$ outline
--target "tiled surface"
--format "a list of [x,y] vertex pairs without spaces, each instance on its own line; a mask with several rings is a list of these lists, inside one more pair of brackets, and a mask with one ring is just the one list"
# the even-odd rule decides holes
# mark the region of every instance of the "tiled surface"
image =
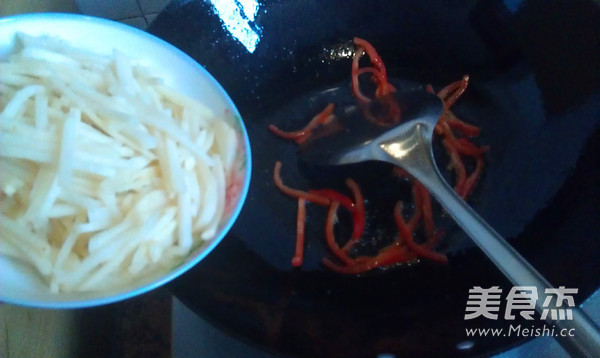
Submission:
[[171,0],[0,0],[0,16],[4,16],[23,13],[42,12],[57,12],[78,13],[115,20],[141,29],[145,29],[169,3]]
[[104,0],[100,1],[94,0],[76,0],[80,12],[84,14],[89,15],[111,19],[118,20],[137,17],[141,17],[142,15],[140,8],[136,0]]
[[150,14],[145,16],[148,24],[149,25],[153,22],[158,15],[159,14]]
[[145,29],[148,25],[145,18],[143,17],[135,17],[133,18],[129,18],[121,20],[118,21],[120,22],[140,29]]
[[107,18],[114,20],[142,29],[144,29],[155,19],[159,12],[167,6],[170,0],[105,0],[101,1],[93,0],[75,0],[79,10],[83,14]]
[[155,14],[161,11],[170,1],[171,0],[137,0],[137,1],[140,6],[141,10],[144,15],[149,14]]

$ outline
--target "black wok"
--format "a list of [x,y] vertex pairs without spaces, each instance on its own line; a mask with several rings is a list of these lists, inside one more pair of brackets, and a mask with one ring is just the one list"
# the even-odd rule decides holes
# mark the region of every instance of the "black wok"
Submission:
[[[226,30],[209,1],[173,1],[148,29],[194,57],[221,83],[237,105],[248,129],[253,152],[252,182],[245,207],[229,236],[203,261],[169,287],[190,308],[224,330],[283,355],[314,357],[373,357],[384,352],[400,356],[472,356],[502,351],[525,340],[518,337],[466,337],[465,327],[505,327],[516,323],[539,327],[542,321],[464,320],[468,290],[474,286],[500,286],[506,294],[512,286],[452,223],[446,223],[447,235],[440,249],[450,254],[448,266],[426,262],[349,278],[325,271],[318,262],[326,253],[322,243],[322,215],[309,215],[307,254],[303,270],[291,270],[290,260],[294,250],[295,202],[281,195],[272,184],[273,161],[284,160],[284,175],[293,186],[307,188],[319,180],[334,181],[328,173],[323,180],[311,177],[298,165],[294,146],[274,138],[266,129],[269,122],[290,128],[299,127],[330,101],[349,101],[349,43],[355,35],[367,39],[377,48],[393,78],[442,86],[469,73],[472,84],[454,110],[460,117],[483,128],[480,143],[490,145],[485,173],[469,203],[554,285],[580,289],[574,300],[579,304],[600,286],[600,55],[600,7],[592,0],[384,1],[262,1],[252,27],[261,37],[254,52],[250,52]],[[360,174],[365,192],[377,203],[404,196],[394,182],[378,181],[376,187],[368,186],[374,176]],[[360,172],[379,173],[387,168],[370,167]]]

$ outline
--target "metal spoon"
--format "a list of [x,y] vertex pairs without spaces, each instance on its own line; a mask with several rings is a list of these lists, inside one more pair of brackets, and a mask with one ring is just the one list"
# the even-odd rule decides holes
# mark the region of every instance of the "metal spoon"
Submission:
[[[402,124],[386,127],[378,126],[366,120],[362,110],[358,107],[352,109],[315,133],[313,138],[300,147],[300,158],[310,164],[324,166],[351,164],[372,160],[387,162],[401,167],[422,183],[462,228],[515,286],[535,287],[537,291],[536,309],[541,313],[543,309],[560,309],[552,298],[549,305],[543,306],[548,295],[545,290],[552,287],[546,280],[463,200],[456,193],[443,178],[435,163],[432,150],[432,140],[434,128],[443,111],[442,101],[436,96],[421,89],[394,95],[402,110]],[[559,328],[558,332],[572,332],[573,336],[557,337],[560,343],[567,351],[575,356],[596,357],[600,355],[600,329],[578,307],[572,307],[573,320],[552,320],[548,314],[547,322]],[[373,112],[378,110],[376,103],[367,109]]]

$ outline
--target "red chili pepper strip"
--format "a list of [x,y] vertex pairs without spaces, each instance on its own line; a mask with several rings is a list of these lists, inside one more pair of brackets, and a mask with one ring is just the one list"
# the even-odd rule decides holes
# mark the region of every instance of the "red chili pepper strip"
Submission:
[[362,256],[355,258],[355,262],[359,265],[385,266],[393,264],[405,262],[413,260],[417,257],[408,247],[404,242],[396,242],[380,250],[377,255],[373,257],[367,256]]
[[437,94],[444,102],[449,98],[450,98],[451,94],[460,88],[461,82],[460,80],[451,83],[446,86],[440,90]]
[[400,263],[404,263],[412,261],[418,258],[417,254],[409,249],[407,245],[396,242],[380,250],[376,256],[372,257],[357,257],[355,260],[357,265],[361,265],[371,267],[371,268],[382,267]]
[[373,258],[374,263],[378,266],[386,266],[399,263],[407,262],[415,260],[418,256],[405,245],[393,244],[389,246],[380,250],[379,254]]
[[364,200],[360,189],[354,180],[348,178],[346,181],[346,185],[349,187],[353,194],[354,198],[353,223],[353,231],[351,239],[344,245],[343,250],[346,251],[350,249],[362,236],[364,231],[365,223],[366,220],[365,215]]
[[478,147],[466,139],[464,138],[455,139],[456,143],[455,147],[459,152],[461,154],[469,156],[478,156],[484,153],[489,150],[489,146]]
[[352,91],[354,96],[358,101],[362,103],[367,103],[371,100],[363,94],[360,89],[359,78],[360,72],[359,65],[359,61],[364,53],[364,49],[360,48],[355,51],[353,58],[351,73],[351,77]]
[[305,127],[299,130],[295,131],[284,131],[280,129],[276,126],[272,124],[268,127],[273,133],[282,138],[290,140],[294,140],[298,143],[301,143],[307,139],[310,135],[313,129],[319,125],[326,124],[332,120],[333,116],[334,104],[330,103],[325,109],[315,116],[313,118]]
[[305,238],[305,232],[306,210],[306,202],[303,198],[298,199],[297,222],[296,226],[297,228],[296,243],[295,254],[291,261],[293,267],[297,267],[301,266],[303,261],[304,248]]
[[417,191],[420,193],[423,219],[423,223],[425,230],[425,232],[428,238],[434,236],[435,232],[435,226],[433,218],[433,213],[431,203],[431,197],[429,191],[419,182],[415,181],[415,186],[417,187]]
[[464,184],[463,189],[462,197],[467,198],[472,192],[480,177],[484,167],[484,162],[483,157],[480,155],[475,157],[476,163],[476,167],[475,169],[466,180]]
[[386,69],[384,64],[379,55],[373,46],[367,41],[356,36],[353,40],[354,44],[359,47],[364,49],[370,59],[370,61],[377,70],[378,87],[376,93],[377,96],[381,96],[386,95],[392,91],[388,84],[387,77]]
[[443,88],[438,92],[438,96],[444,101],[445,107],[448,110],[455,102],[465,91],[468,85],[469,80],[469,76],[465,75],[461,80],[456,81],[449,84]]
[[333,271],[342,274],[358,274],[363,273],[374,268],[370,264],[358,264],[347,266],[343,266],[335,263],[328,258],[323,258],[322,262],[324,266]]
[[457,193],[462,196],[462,188],[467,177],[466,170],[463,162],[458,152],[446,138],[442,140],[442,143],[446,149],[450,157],[452,169],[456,172],[456,176],[454,188]]
[[442,128],[443,132],[442,136],[449,141],[453,148],[459,153],[464,155],[473,156],[479,155],[483,153],[488,150],[488,147],[478,147],[473,144],[464,138],[456,138],[446,120],[438,122],[438,125]]
[[468,85],[469,81],[469,75],[464,75],[461,81],[458,81],[459,85],[457,89],[445,100],[445,107],[449,109],[455,102],[465,91]]
[[356,46],[363,49],[369,57],[370,61],[379,73],[382,78],[381,79],[385,82],[387,82],[387,75],[386,68],[378,53],[372,45],[367,41],[358,37],[354,37],[353,41]]
[[[371,100],[360,91],[359,76],[364,73],[368,72],[372,73],[374,79],[377,84],[375,95],[377,97],[382,97],[387,95],[390,93],[395,92],[395,88],[387,81],[387,75],[385,66],[379,55],[373,46],[365,40],[355,37],[354,39],[354,43],[357,47],[353,58],[352,67],[352,88],[354,96],[362,103],[367,103]],[[369,67],[361,69],[359,67],[359,60],[366,53],[369,57],[373,67]]]
[[325,197],[331,200],[331,202],[337,201],[345,208],[351,211],[355,210],[354,209],[354,204],[350,198],[343,194],[331,189],[319,189],[315,190],[309,190],[309,193],[314,194]]
[[399,231],[401,236],[406,242],[409,248],[421,257],[435,261],[443,263],[447,263],[448,261],[447,257],[443,254],[434,251],[416,243],[414,241],[412,232],[410,232],[407,225],[402,216],[402,203],[400,200],[396,205],[394,212],[394,218]]
[[331,203],[328,211],[327,218],[325,226],[325,236],[327,244],[329,248],[335,256],[345,264],[350,265],[354,264],[354,261],[348,256],[344,250],[340,249],[335,239],[334,228],[335,223],[337,220],[337,211],[339,207],[340,203],[336,201]]
[[437,123],[435,127],[434,128],[434,133],[440,136],[443,136],[444,134],[443,121],[444,123],[444,115],[442,114],[443,115],[439,118]]
[[479,148],[466,139],[461,137],[459,141],[456,136],[455,136],[447,119],[447,116],[444,116],[444,120],[440,123],[439,123],[444,131],[443,136],[451,141],[452,143],[461,154],[470,155],[470,156],[482,154],[486,149]]
[[366,272],[378,267],[383,267],[401,263],[411,262],[417,259],[418,255],[413,251],[409,250],[407,246],[395,243],[385,248],[381,249],[379,253],[374,257],[359,257],[355,259],[355,265],[349,266],[344,266],[336,264],[326,258],[321,262],[328,268],[338,273],[345,274],[358,274]]
[[288,195],[295,198],[301,198],[316,204],[322,205],[326,206],[330,204],[330,200],[327,198],[313,193],[313,194],[286,186],[283,182],[281,178],[281,168],[282,164],[279,160],[275,164],[273,178],[275,183],[279,190]]
[[423,196],[420,189],[420,183],[415,183],[417,180],[413,180],[412,190],[412,194],[415,208],[414,212],[411,218],[408,223],[409,231],[413,232],[422,218],[423,214]]
[[[371,73],[373,81],[378,85],[375,91],[375,97],[381,99],[388,108],[386,117],[382,118],[375,118],[366,107],[364,113],[366,118],[375,123],[381,125],[394,124],[400,121],[400,109],[396,101],[388,94],[395,92],[395,88],[387,81],[387,73],[383,62],[377,52],[371,44],[365,40],[358,38],[354,38],[354,42],[357,47],[353,58],[352,67],[352,87],[353,93],[356,99],[363,104],[372,101],[368,97],[363,94],[360,89],[359,76],[365,73]],[[365,52],[369,56],[372,67],[359,68],[359,61]]]
[[480,131],[479,127],[466,123],[456,117],[453,113],[448,110],[446,113],[445,120],[450,127],[459,131],[464,135],[471,137],[475,137],[479,135]]
[[389,119],[390,124],[395,124],[399,122],[400,120],[401,110],[396,100],[393,96],[389,95],[385,95],[385,97],[381,97],[385,102],[387,106],[388,110],[386,111]]
[[443,136],[447,135],[447,131],[451,128],[447,125],[447,121],[446,119],[448,110],[443,110],[442,114],[438,120],[435,127],[434,128],[435,134],[440,135],[438,136]]
[[322,260],[323,265],[335,272],[343,274],[358,274],[366,272],[378,267],[388,266],[394,264],[407,262],[415,260],[417,257],[414,252],[407,250],[406,246],[402,246],[394,244],[381,250],[377,256],[373,257],[360,257],[355,260],[355,264],[346,266],[333,263],[330,259],[326,258]]

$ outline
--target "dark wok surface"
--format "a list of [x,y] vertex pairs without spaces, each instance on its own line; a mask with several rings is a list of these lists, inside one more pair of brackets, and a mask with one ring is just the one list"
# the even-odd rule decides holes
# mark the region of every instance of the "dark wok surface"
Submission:
[[[284,159],[284,175],[293,186],[307,188],[312,182],[297,164],[295,146],[275,139],[265,128],[271,122],[287,128],[298,127],[330,101],[342,102],[347,98],[350,72],[349,41],[356,35],[369,40],[381,54],[391,77],[440,87],[469,73],[472,85],[454,109],[459,116],[482,127],[481,143],[490,144],[485,173],[471,201],[474,208],[518,249],[553,285],[580,288],[575,301],[580,302],[600,286],[600,131],[600,8],[591,1],[290,1],[262,1],[254,25],[262,38],[252,54],[227,32],[207,1],[173,1],[148,30],[182,49],[205,67],[224,87],[238,106],[249,132],[253,153],[253,177],[246,205],[228,237],[204,260],[170,287],[192,309],[220,327],[240,337],[286,355],[314,357],[372,357],[379,353],[393,353],[399,356],[437,356],[490,354],[520,343],[519,337],[475,338],[473,349],[458,352],[456,345],[466,340],[465,327],[507,327],[511,322],[482,319],[463,320],[469,287],[501,286],[506,294],[511,286],[477,249],[450,223],[442,249],[450,254],[449,266],[424,263],[358,277],[342,277],[322,270],[318,262],[323,257],[321,215],[309,213],[308,244],[304,270],[291,270],[290,263],[294,245],[295,202],[279,194],[271,183],[273,161]],[[377,188],[368,188],[373,176],[359,176],[366,194],[387,198],[402,196],[394,182],[378,182]]]

